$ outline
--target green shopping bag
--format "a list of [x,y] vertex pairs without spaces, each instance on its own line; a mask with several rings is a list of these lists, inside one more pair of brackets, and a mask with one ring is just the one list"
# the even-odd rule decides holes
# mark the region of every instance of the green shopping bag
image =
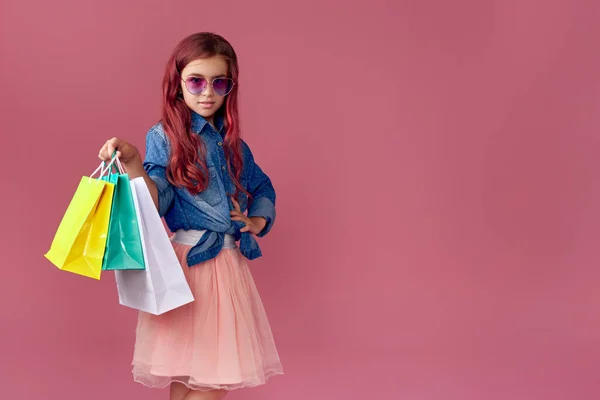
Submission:
[[[145,266],[138,222],[128,176],[124,171],[116,154],[111,162],[112,166],[110,173],[101,179],[114,184],[113,205],[111,212],[107,236],[106,246],[102,266],[102,270],[144,270]],[[114,163],[115,159],[118,167],[117,171],[113,173]]]

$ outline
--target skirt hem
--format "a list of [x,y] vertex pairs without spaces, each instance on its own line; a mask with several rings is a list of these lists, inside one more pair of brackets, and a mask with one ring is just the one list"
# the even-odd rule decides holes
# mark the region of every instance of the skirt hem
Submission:
[[[265,373],[264,379],[257,381],[252,381],[235,384],[214,385],[208,384],[204,385],[190,384],[183,380],[172,377],[164,382],[159,384],[150,383],[148,379],[139,375],[134,375],[134,382],[141,384],[146,387],[154,389],[161,389],[169,387],[173,383],[180,383],[186,386],[188,389],[201,391],[224,390],[229,391],[260,386],[266,384],[269,379],[278,375],[284,375],[283,371],[275,369]],[[169,377],[161,376],[161,378],[167,378]]]

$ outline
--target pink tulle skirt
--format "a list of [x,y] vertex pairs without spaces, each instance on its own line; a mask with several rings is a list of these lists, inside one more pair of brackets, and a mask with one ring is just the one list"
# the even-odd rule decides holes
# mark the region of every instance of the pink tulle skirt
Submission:
[[231,390],[264,384],[272,376],[283,373],[278,353],[263,305],[245,259],[237,248],[224,248],[217,257],[189,268],[185,258],[191,246],[173,243],[174,247],[196,301],[158,316],[139,312],[133,361],[133,373],[135,381],[150,387],[165,387],[174,382],[180,382],[195,390]]

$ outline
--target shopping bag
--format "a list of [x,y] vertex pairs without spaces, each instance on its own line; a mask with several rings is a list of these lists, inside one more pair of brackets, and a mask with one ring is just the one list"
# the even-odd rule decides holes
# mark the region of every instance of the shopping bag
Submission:
[[143,178],[139,177],[130,181],[135,207],[138,217],[139,226],[145,264],[145,270],[114,270],[119,300],[121,305],[156,315],[162,314],[194,301],[193,296],[171,242],[163,225],[150,193]]
[[[80,275],[99,280],[101,276],[101,270],[105,247],[113,195],[114,185],[101,179],[104,171],[102,163],[89,177],[82,177],[75,193],[61,221],[48,251],[44,256],[59,269]],[[98,179],[92,177],[100,170],[101,171]]]
[[129,269],[138,270],[145,268],[139,229],[139,225],[129,181],[129,177],[124,171],[119,159],[114,156],[112,161],[117,161],[113,164],[113,168],[118,168],[115,174],[111,168],[108,175],[101,178],[114,184],[113,204],[111,211],[106,246],[102,266],[102,270],[125,270]]

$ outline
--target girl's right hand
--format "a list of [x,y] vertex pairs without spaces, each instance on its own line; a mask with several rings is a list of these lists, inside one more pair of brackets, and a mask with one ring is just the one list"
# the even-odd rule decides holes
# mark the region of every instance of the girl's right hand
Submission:
[[129,164],[133,161],[134,162],[140,159],[140,155],[138,149],[134,146],[127,142],[118,138],[112,138],[105,143],[101,149],[99,153],[99,157],[102,161],[109,162],[116,150],[116,154],[122,164]]

